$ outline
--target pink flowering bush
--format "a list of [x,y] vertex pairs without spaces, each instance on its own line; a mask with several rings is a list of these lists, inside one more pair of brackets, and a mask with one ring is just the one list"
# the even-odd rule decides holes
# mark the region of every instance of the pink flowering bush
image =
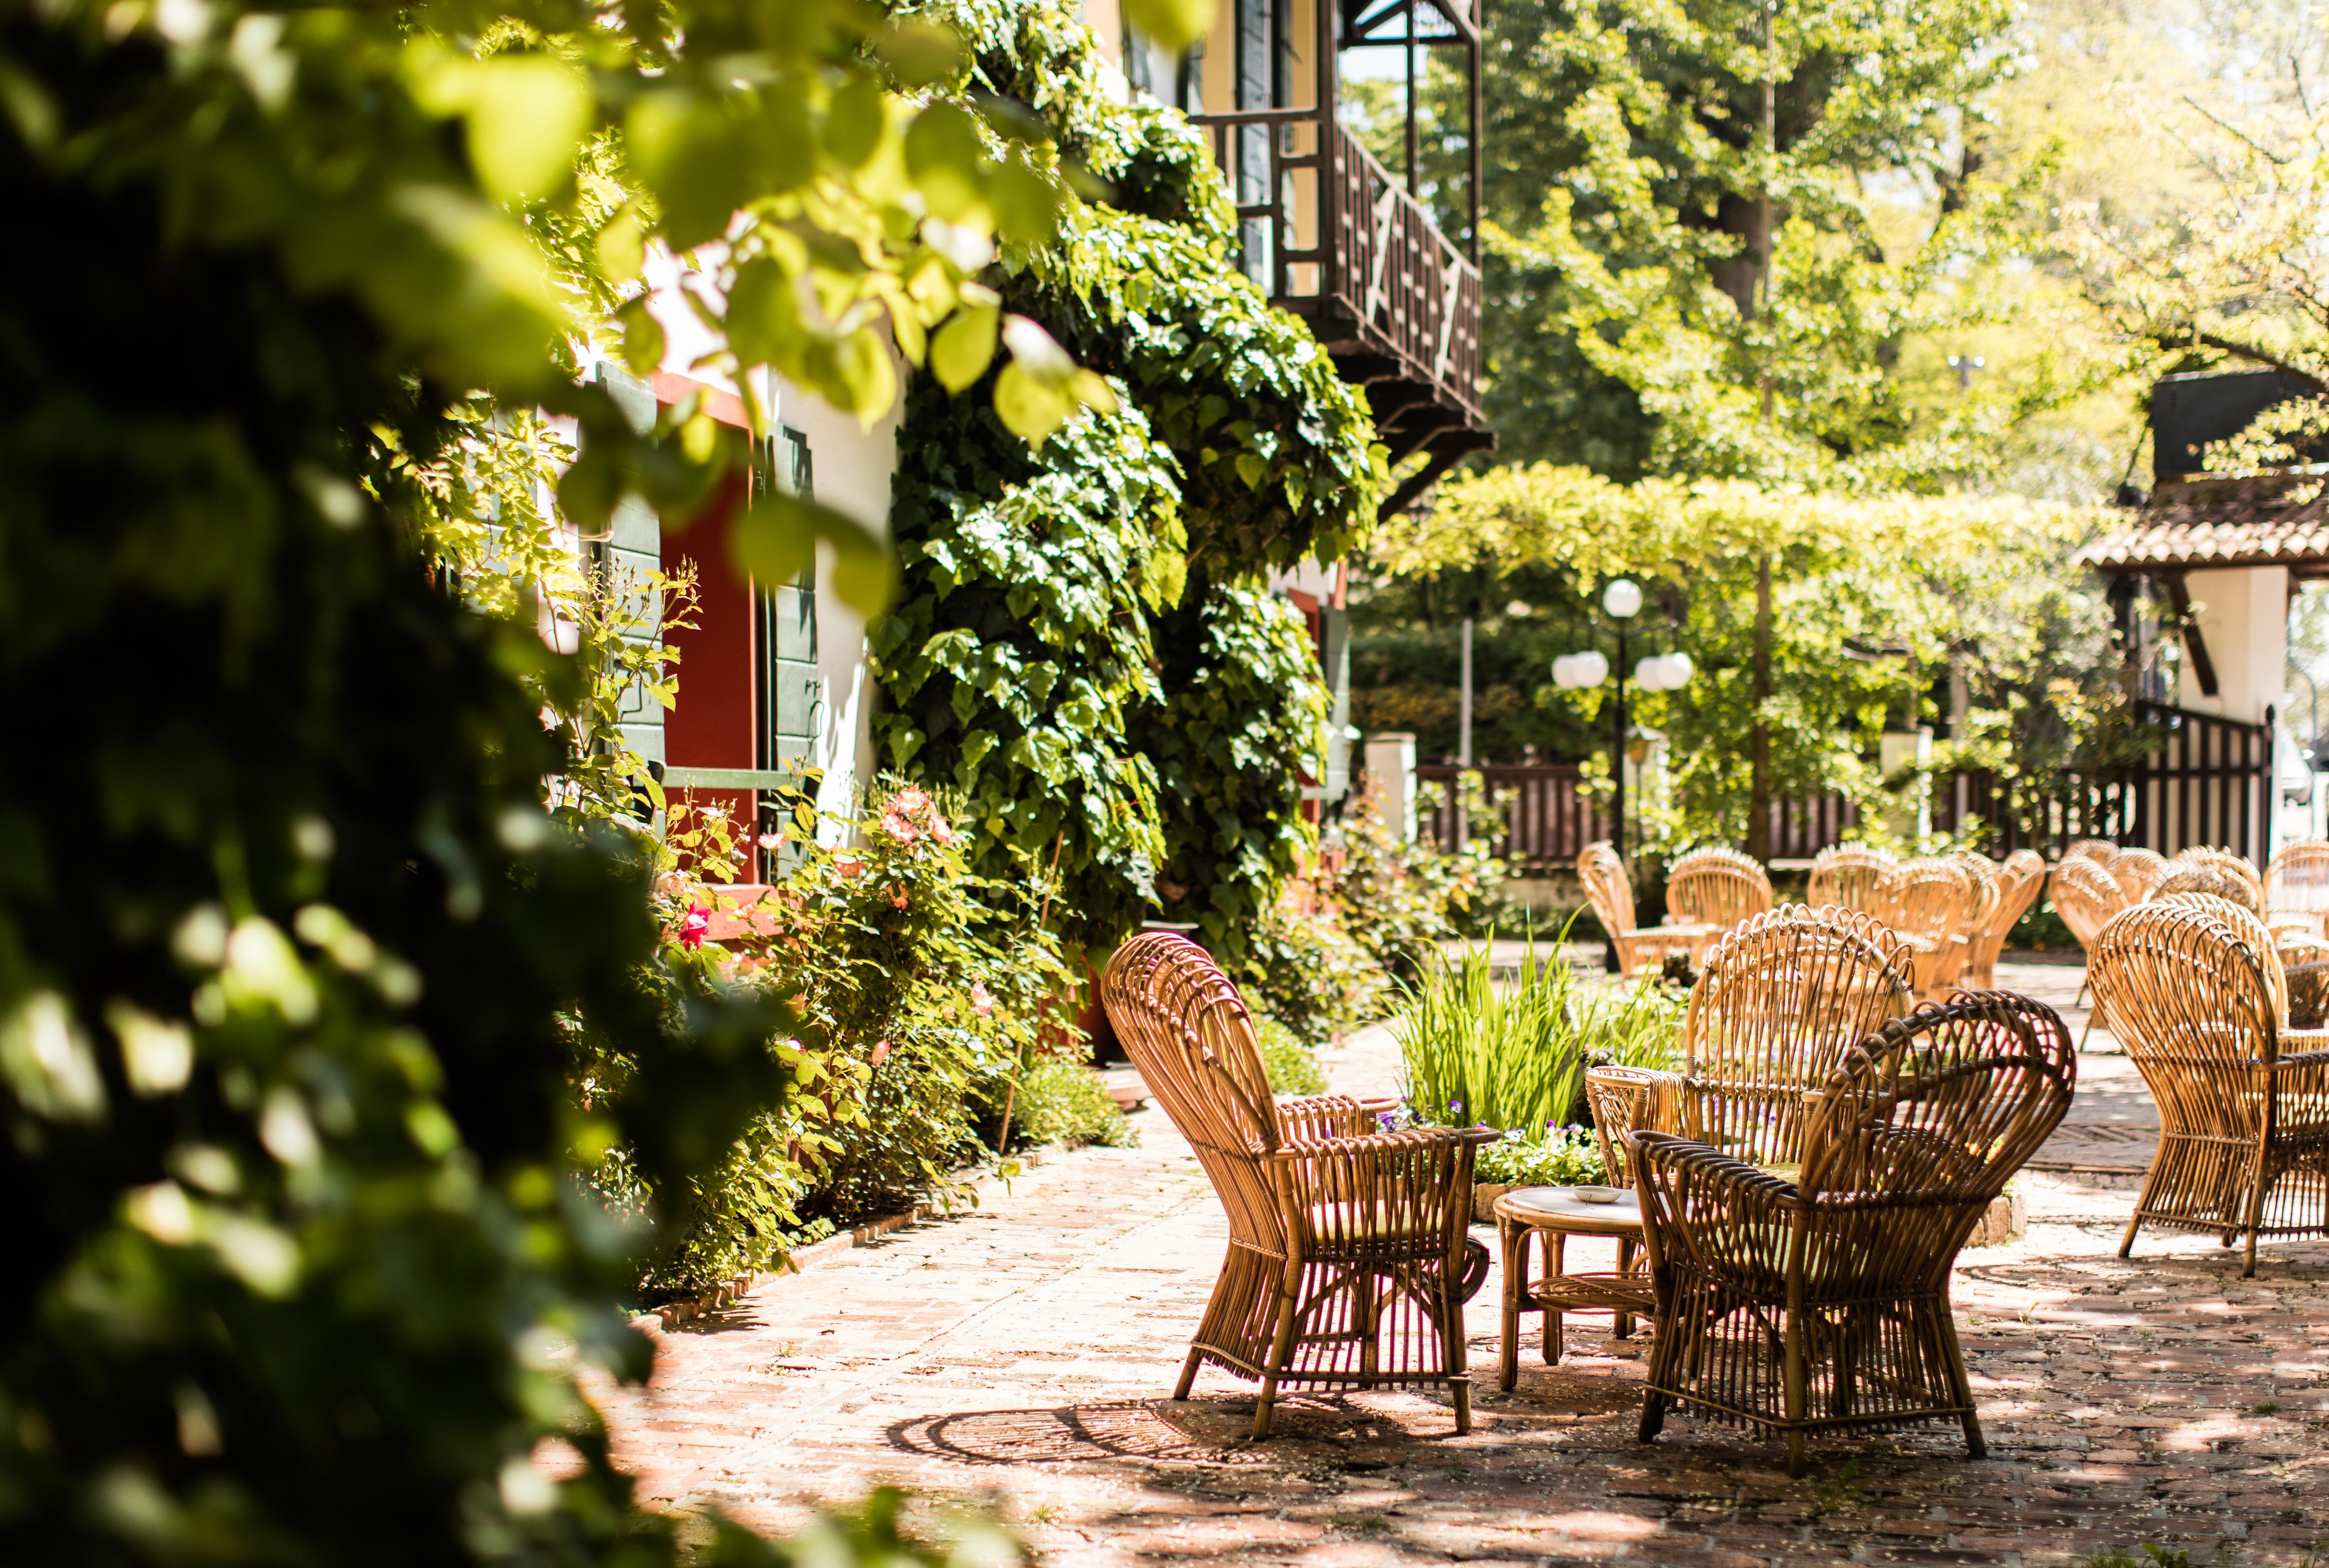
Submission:
[[753,989],[791,1010],[791,1023],[774,1048],[792,1075],[785,1098],[757,1117],[725,1164],[680,1194],[628,1191],[618,1150],[601,1170],[608,1194],[662,1221],[663,1239],[646,1285],[650,1297],[688,1293],[735,1273],[773,1266],[791,1245],[919,1199],[966,1197],[960,1171],[989,1152],[1010,1086],[1082,1043],[1068,1030],[1076,992],[1057,940],[1040,929],[1044,900],[1035,869],[1009,887],[977,877],[965,862],[965,836],[939,799],[919,786],[884,784],[854,818],[798,813],[761,849],[781,850],[793,868],[745,912],[742,933],[712,937],[712,901],[739,902],[732,878],[747,861],[743,846],[716,814],[679,811],[670,833],[686,859],[654,888],[668,946],[723,987]]

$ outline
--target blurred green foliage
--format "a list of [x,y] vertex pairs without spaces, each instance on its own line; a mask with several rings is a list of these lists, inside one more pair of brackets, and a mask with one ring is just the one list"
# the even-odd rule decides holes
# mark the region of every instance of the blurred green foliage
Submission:
[[[672,1525],[636,1507],[577,1371],[643,1376],[650,1350],[626,1310],[650,1240],[572,1178],[618,1148],[646,1190],[673,1194],[717,1169],[788,1073],[773,1038],[806,1024],[659,926],[647,896],[656,857],[620,819],[617,783],[544,812],[544,786],[598,758],[587,675],[538,635],[533,568],[496,587],[461,568],[464,528],[542,525],[469,506],[477,465],[512,458],[504,498],[551,479],[563,521],[594,527],[627,494],[673,516],[715,515],[766,576],[832,542],[846,596],[878,610],[891,577],[881,540],[839,514],[776,498],[739,514],[746,444],[688,399],[639,431],[579,371],[601,351],[652,369],[663,347],[636,282],[646,249],[712,241],[714,370],[768,363],[844,408],[878,412],[894,391],[888,339],[917,364],[938,333],[952,374],[988,375],[998,416],[1023,440],[1108,390],[1039,333],[981,334],[994,302],[970,281],[987,238],[1041,244],[1069,197],[1050,141],[900,94],[958,67],[957,40],[841,0],[702,0],[608,12],[566,4],[262,12],[203,0],[0,10],[0,175],[14,218],[0,360],[0,671],[36,754],[0,790],[0,1174],[18,1198],[0,1225],[0,1557],[21,1563],[670,1563]],[[1016,1553],[989,1534],[947,1551],[916,1546],[884,1500],[784,1548],[721,1526],[696,1560],[995,1562]],[[523,452],[477,437],[534,408],[567,421]]]

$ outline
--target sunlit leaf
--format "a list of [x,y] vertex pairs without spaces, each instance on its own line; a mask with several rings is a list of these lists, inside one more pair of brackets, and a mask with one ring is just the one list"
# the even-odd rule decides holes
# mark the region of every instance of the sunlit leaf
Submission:
[[478,63],[467,119],[467,147],[486,192],[505,202],[551,195],[570,178],[575,151],[595,111],[589,87],[579,70],[560,59],[542,54],[503,54]]
[[1126,19],[1163,47],[1176,52],[1184,50],[1204,35],[1212,18],[1213,0],[1121,0],[1121,9]]
[[930,347],[929,364],[932,372],[950,392],[960,392],[981,378],[991,364],[997,347],[1000,311],[994,305],[960,309],[935,335]]

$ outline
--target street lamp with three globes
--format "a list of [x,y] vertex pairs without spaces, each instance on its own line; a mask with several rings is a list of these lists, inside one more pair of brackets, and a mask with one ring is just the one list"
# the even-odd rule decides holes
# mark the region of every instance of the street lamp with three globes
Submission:
[[[1624,769],[1627,732],[1625,666],[1628,624],[1642,608],[1643,594],[1638,585],[1623,577],[1611,580],[1605,588],[1601,603],[1603,611],[1615,624],[1617,651],[1612,769],[1613,798],[1613,833],[1619,853],[1624,855]],[[1695,671],[1689,655],[1676,652],[1642,658],[1634,669],[1634,681],[1641,690],[1650,691],[1676,690],[1686,684]],[[1610,661],[1598,650],[1589,650],[1556,658],[1551,668],[1556,685],[1568,690],[1597,688],[1612,674]]]

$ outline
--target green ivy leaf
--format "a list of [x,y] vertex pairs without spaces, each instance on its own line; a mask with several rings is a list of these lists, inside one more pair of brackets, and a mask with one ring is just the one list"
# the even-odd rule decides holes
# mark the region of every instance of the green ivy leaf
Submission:
[[1212,0],[1122,0],[1123,16],[1164,49],[1178,53],[1203,36],[1212,18]]

